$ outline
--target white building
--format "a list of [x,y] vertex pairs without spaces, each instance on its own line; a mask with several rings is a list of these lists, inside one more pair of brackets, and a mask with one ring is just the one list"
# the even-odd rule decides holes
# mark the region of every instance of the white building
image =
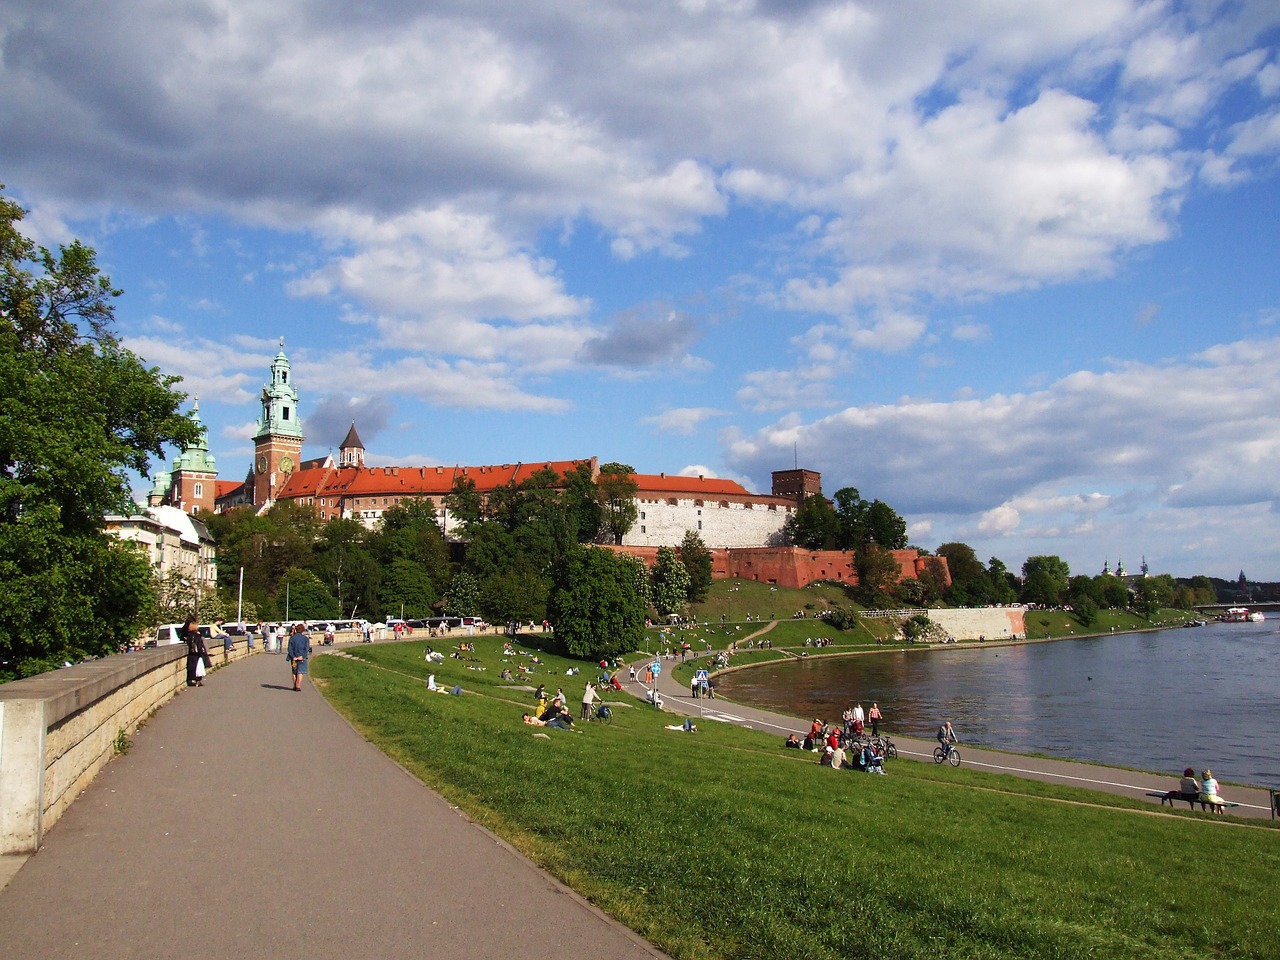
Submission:
[[106,516],[106,531],[123,540],[140,544],[153,567],[162,578],[176,572],[195,586],[199,596],[213,594],[217,584],[216,544],[203,523],[174,506],[151,506],[141,513],[128,516]]

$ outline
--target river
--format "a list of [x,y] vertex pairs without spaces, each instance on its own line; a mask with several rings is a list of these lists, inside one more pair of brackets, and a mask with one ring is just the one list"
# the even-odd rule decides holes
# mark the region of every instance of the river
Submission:
[[1280,632],[1274,619],[1258,623],[1225,624],[997,647],[894,651],[862,656],[817,658],[738,671],[717,678],[717,692],[726,698],[798,717],[835,721],[851,702],[879,703],[890,733],[932,738],[941,720],[950,719],[963,742],[1017,752],[1044,754],[1181,775],[1183,767],[1212,768],[1218,779],[1253,785],[1280,787]]

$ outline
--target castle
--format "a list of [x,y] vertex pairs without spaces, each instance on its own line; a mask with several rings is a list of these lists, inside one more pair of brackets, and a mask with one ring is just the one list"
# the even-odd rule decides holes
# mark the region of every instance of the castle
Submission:
[[[282,340],[262,392],[253,459],[244,481],[218,480],[215,460],[209,453],[203,424],[199,439],[172,461],[172,470],[158,472],[147,503],[173,506],[191,514],[247,507],[263,512],[276,502],[288,501],[313,507],[322,521],[343,517],[374,527],[386,510],[409,500],[427,500],[436,511],[446,537],[456,537],[458,524],[444,502],[460,478],[472,481],[481,497],[507,484],[519,484],[544,469],[562,475],[586,465],[594,481],[599,475],[599,458],[478,466],[368,467],[365,463],[365,449],[353,422],[339,447],[339,455],[304,460],[299,400]],[[822,578],[856,582],[852,554],[836,551],[812,551],[786,546],[785,523],[806,496],[821,495],[821,475],[813,470],[795,469],[773,472],[771,494],[753,494],[734,481],[698,476],[635,473],[637,520],[618,548],[652,562],[658,547],[679,545],[688,530],[696,531],[713,553],[713,574],[797,586]],[[917,576],[924,560],[913,550],[894,551],[904,578]],[[191,414],[199,425],[198,400]]]

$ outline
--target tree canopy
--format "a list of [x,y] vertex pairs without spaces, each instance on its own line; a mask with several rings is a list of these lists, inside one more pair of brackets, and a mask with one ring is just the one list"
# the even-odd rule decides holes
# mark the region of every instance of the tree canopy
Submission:
[[172,389],[179,378],[164,375],[121,346],[113,330],[114,299],[122,295],[98,269],[94,250],[76,241],[53,252],[26,238],[18,227],[26,212],[9,198],[0,197],[0,583],[0,677],[38,673],[63,663],[112,652],[137,635],[141,611],[151,605],[151,571],[144,555],[105,533],[105,515],[132,512],[129,471],[146,475],[151,457],[162,458],[167,445],[182,446],[198,440],[198,426],[179,411],[185,395]]

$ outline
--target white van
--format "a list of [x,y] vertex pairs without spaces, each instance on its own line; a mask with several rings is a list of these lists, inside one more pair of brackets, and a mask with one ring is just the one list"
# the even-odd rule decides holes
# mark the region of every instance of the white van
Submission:
[[[182,643],[181,634],[185,624],[183,623],[161,625],[157,628],[155,640],[148,640],[145,646],[150,647]],[[206,644],[213,639],[213,628],[208,625],[199,625],[200,634],[206,640]]]

